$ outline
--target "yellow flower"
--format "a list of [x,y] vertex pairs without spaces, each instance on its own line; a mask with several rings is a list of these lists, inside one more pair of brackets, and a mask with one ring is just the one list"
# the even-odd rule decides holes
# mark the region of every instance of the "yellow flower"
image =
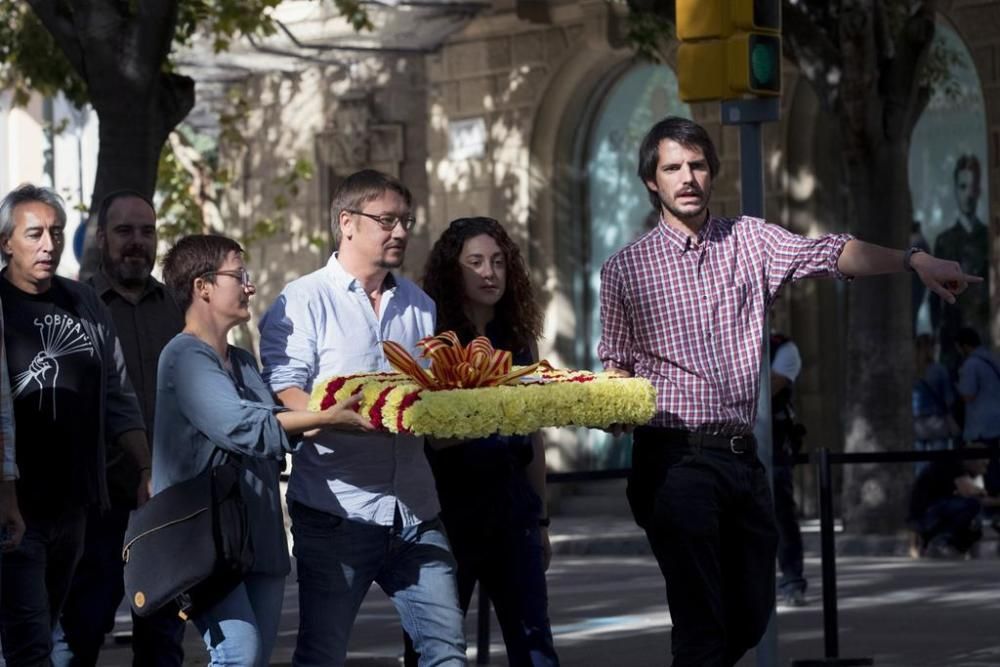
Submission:
[[647,380],[639,378],[623,378],[585,371],[549,370],[526,378],[517,384],[467,389],[430,390],[422,388],[407,376],[397,373],[371,373],[343,378],[332,378],[315,386],[310,404],[313,409],[318,408],[332,382],[338,387],[333,396],[338,402],[350,396],[360,387],[362,391],[361,412],[390,432],[399,432],[400,422],[404,432],[441,437],[483,437],[496,433],[506,435],[531,433],[543,427],[574,426],[605,427],[613,423],[644,424],[649,422],[655,411],[655,390]]

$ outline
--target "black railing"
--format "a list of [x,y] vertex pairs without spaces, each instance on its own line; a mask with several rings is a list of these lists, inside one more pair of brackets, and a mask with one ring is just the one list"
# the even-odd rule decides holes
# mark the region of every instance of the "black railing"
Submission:
[[[873,658],[840,658],[836,573],[836,557],[834,527],[832,465],[922,462],[959,459],[964,460],[997,457],[996,449],[967,448],[952,450],[873,452],[832,452],[828,449],[821,449],[816,452],[796,455],[793,460],[796,464],[816,463],[817,468],[820,514],[822,585],[825,658],[813,660],[795,660],[792,667],[843,667],[873,665]],[[627,468],[603,470],[547,473],[547,483],[591,482],[626,478],[631,470]],[[490,664],[490,606],[488,598],[480,591],[479,600],[477,643],[477,665]]]

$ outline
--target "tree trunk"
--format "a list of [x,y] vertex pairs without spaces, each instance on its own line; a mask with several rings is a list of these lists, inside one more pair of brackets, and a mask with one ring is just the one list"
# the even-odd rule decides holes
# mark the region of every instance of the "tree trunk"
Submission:
[[[91,217],[93,221],[105,194],[118,189],[133,189],[151,198],[155,189],[160,152],[170,132],[187,114],[194,105],[194,82],[191,78],[162,71],[174,40],[179,0],[158,0],[154,2],[122,3],[111,0],[81,0],[72,4],[56,0],[29,0],[32,9],[52,36],[74,70],[85,81],[89,98],[99,118],[100,131],[97,176],[91,200]],[[95,271],[99,257],[94,245],[96,224],[88,224],[81,267],[81,279]]]
[[[910,449],[912,445],[911,395],[913,364],[910,310],[911,274],[867,278],[850,287],[848,296],[847,349],[848,357],[845,414],[845,452],[867,452]],[[908,140],[885,143],[863,160],[848,160],[847,170],[851,199],[851,231],[864,240],[895,248],[907,247],[912,217],[912,207],[908,182]],[[865,533],[887,533],[902,527],[911,479],[908,467],[900,464],[849,464],[844,467],[842,499],[844,520],[848,531]]]
[[122,189],[136,190],[152,200],[155,191],[160,155],[171,131],[177,126],[194,104],[194,84],[189,78],[166,75],[161,78],[161,85],[153,89],[154,95],[145,102],[126,95],[117,94],[94,96],[92,102],[99,117],[99,149],[97,171],[91,201],[90,218],[85,239],[80,271],[81,280],[92,274],[99,264],[99,250],[96,246],[96,217],[102,200],[108,193]]

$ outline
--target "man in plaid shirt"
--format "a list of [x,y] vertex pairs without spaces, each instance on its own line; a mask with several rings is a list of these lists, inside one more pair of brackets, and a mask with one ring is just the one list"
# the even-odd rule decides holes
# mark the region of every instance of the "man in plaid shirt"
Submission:
[[636,520],[645,530],[664,577],[673,625],[672,646],[675,667],[732,665],[761,639],[775,600],[776,531],[769,485],[751,431],[755,422],[763,326],[769,307],[784,284],[806,277],[834,276],[842,279],[912,270],[933,291],[950,303],[977,277],[965,275],[957,262],[939,260],[920,250],[892,250],[836,234],[810,240],[756,218],[723,219],[710,216],[708,204],[720,161],[706,130],[689,120],[669,117],[653,126],[639,149],[639,174],[661,219],[655,228],[613,255],[602,268],[601,302],[602,334],[598,352],[606,368],[649,379],[657,390],[657,411],[651,423],[635,430],[628,498]]
[[18,507],[15,484],[18,474],[15,445],[13,407],[11,400],[9,377],[3,341],[3,318],[0,310],[0,549],[7,551],[16,548],[24,534],[25,526]]

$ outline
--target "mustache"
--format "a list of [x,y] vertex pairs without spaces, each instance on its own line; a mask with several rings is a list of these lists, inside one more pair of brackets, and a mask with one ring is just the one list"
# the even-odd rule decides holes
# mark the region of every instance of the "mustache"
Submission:
[[122,257],[141,257],[145,259],[152,260],[152,254],[143,246],[136,245],[124,248],[121,254]]

